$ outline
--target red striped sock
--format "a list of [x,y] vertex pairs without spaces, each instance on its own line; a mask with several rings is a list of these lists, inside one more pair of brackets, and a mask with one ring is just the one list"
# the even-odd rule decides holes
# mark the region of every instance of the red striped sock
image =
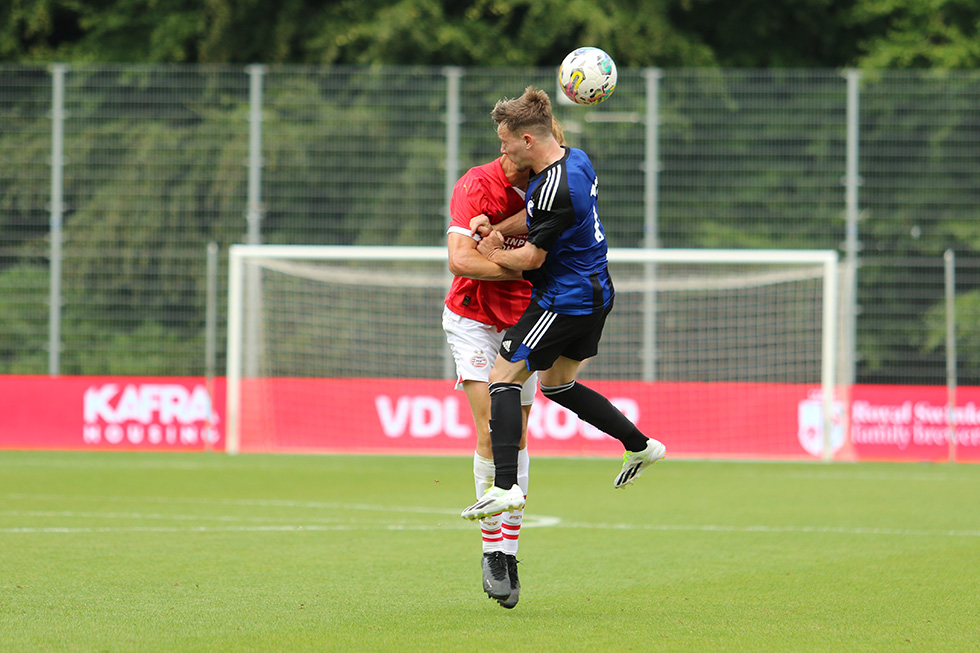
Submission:
[[501,550],[504,540],[502,525],[502,514],[498,514],[480,520],[481,532],[483,543],[483,552],[487,553]]
[[503,551],[510,555],[516,555],[518,550],[518,542],[524,513],[524,509],[504,512],[501,526]]

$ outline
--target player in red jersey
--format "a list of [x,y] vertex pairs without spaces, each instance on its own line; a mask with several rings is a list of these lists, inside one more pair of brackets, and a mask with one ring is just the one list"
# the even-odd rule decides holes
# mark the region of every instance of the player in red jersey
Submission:
[[[489,375],[505,332],[517,322],[530,301],[531,284],[523,279],[520,272],[510,271],[488,262],[476,249],[480,237],[473,226],[490,224],[505,236],[505,248],[517,248],[524,244],[526,237],[524,194],[529,174],[516,168],[506,156],[470,169],[455,185],[450,203],[451,222],[448,231],[449,268],[455,277],[445,300],[443,326],[454,357],[457,371],[457,389],[465,390],[478,434],[473,468],[477,498],[493,486],[495,474],[489,429],[490,403],[488,388]],[[522,509],[490,516],[480,520],[483,548],[483,590],[505,608],[513,608],[518,602],[520,586],[516,569],[518,541],[523,515]],[[522,392],[523,425],[518,462],[518,483],[526,495],[528,486],[527,421],[537,381],[535,374],[525,382]],[[553,129],[558,140],[564,143],[560,124],[554,120]]]

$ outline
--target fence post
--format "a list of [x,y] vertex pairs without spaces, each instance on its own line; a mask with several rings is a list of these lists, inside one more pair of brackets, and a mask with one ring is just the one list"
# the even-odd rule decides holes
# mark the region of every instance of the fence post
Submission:
[[208,243],[206,251],[206,301],[205,324],[205,377],[209,403],[208,412],[208,427],[203,438],[206,450],[210,450],[213,443],[212,436],[216,425],[214,404],[215,400],[215,386],[217,355],[217,285],[219,245],[213,241]]
[[945,272],[946,341],[946,354],[948,429],[949,462],[956,462],[956,423],[955,416],[957,381],[957,370],[955,300],[955,252],[951,249],[947,249],[944,254]]
[[[245,67],[249,76],[250,92],[248,173],[247,200],[247,244],[261,244],[261,226],[264,210],[262,203],[262,118],[264,65],[255,64]],[[261,357],[260,319],[261,313],[261,279],[259,270],[253,267],[245,272],[250,276],[247,285],[249,295],[247,304],[248,308],[245,316],[244,373],[248,378],[258,376]]]
[[[644,247],[654,249],[659,247],[658,220],[659,185],[659,87],[662,71],[656,68],[645,69],[646,87],[644,173]],[[656,377],[657,349],[657,315],[655,282],[657,271],[655,263],[647,263],[645,269],[649,288],[644,294],[643,312],[642,377],[644,381],[654,381]]]
[[842,371],[842,384],[849,387],[855,382],[856,350],[857,279],[858,257],[860,246],[858,237],[859,199],[858,191],[861,181],[859,174],[859,141],[860,137],[859,86],[861,72],[855,69],[846,70],[847,89],[847,127],[846,150],[845,199],[845,213],[846,229],[844,246],[846,266],[845,302],[843,320],[845,333],[844,352],[845,359]]
[[52,80],[52,105],[51,109],[52,127],[50,202],[49,321],[49,359],[48,372],[51,377],[60,375],[60,362],[61,340],[60,332],[61,320],[62,294],[61,284],[62,276],[63,176],[64,158],[63,154],[64,120],[64,90],[67,65],[59,63],[51,66]]
[[860,217],[858,189],[862,181],[859,174],[860,116],[859,104],[861,72],[856,69],[849,69],[844,72],[846,83],[846,113],[845,174],[843,181],[845,188],[845,239],[842,245],[844,252],[843,281],[840,296],[840,344],[838,375],[842,406],[841,418],[846,441],[850,441],[851,419],[851,392],[856,379],[856,343],[858,303],[857,298],[860,242],[858,236],[858,222]]
[[261,185],[262,179],[262,124],[263,78],[265,71],[265,65],[250,65],[246,67],[250,80],[249,146],[248,165],[248,195],[247,200],[248,244],[261,244],[261,224],[263,213]]
[[[444,220],[444,225],[448,225],[451,218],[450,205],[453,189],[459,176],[460,158],[460,128],[461,118],[460,89],[463,67],[449,66],[442,69],[447,79],[446,102],[446,152],[444,186],[445,201]],[[453,356],[449,347],[443,347],[443,375],[445,379],[456,378],[456,370]],[[446,273],[449,278],[447,286],[451,283],[451,275],[446,267]]]

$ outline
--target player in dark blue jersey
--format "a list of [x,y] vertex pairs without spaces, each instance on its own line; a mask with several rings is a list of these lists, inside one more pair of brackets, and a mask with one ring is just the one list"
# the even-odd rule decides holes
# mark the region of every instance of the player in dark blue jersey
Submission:
[[534,284],[534,299],[544,309],[567,315],[586,315],[607,309],[613,301],[613,285],[606,266],[607,247],[603,227],[598,217],[597,202],[597,179],[589,158],[582,150],[565,148],[560,159],[530,178],[526,198],[529,231],[528,240],[547,254],[541,268],[526,270],[524,276]]
[[516,324],[506,333],[490,377],[491,413],[491,445],[495,466],[495,483],[478,502],[461,512],[464,518],[475,519],[524,505],[526,499],[517,483],[518,446],[521,434],[520,384],[537,370],[543,395],[576,413],[580,418],[622,442],[626,450],[622,469],[613,482],[616,489],[632,483],[647,467],[665,457],[665,445],[647,437],[602,395],[577,382],[575,378],[582,361],[596,355],[603,326],[614,302],[614,289],[607,267],[607,244],[597,207],[598,183],[588,156],[581,150],[561,146],[551,133],[552,117],[550,101],[545,92],[529,86],[521,97],[499,101],[492,111],[502,151],[520,170],[531,170],[526,199],[528,239],[524,246],[505,251],[500,232],[481,227],[483,237],[477,249],[489,260],[505,268],[524,271],[524,277],[533,283],[531,303]]

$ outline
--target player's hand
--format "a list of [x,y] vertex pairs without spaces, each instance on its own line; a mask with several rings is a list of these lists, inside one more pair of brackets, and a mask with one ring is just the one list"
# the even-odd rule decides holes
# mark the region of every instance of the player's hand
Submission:
[[479,243],[477,247],[478,251],[485,257],[490,259],[494,251],[499,249],[503,249],[504,245],[504,237],[500,232],[491,230]]
[[471,234],[479,236],[483,238],[489,235],[492,231],[490,220],[486,215],[482,214],[472,217],[469,227],[470,225]]

